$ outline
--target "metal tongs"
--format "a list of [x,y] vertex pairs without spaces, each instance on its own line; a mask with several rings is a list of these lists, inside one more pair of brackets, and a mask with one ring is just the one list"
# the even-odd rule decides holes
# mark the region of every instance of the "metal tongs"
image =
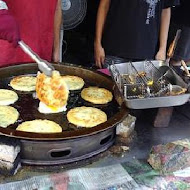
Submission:
[[56,69],[52,66],[52,64],[48,62],[47,61],[42,59],[27,45],[22,41],[19,41],[18,43],[23,51],[27,54],[37,63],[38,63],[38,67],[40,71],[41,71],[48,76],[52,76],[52,71]]
[[190,77],[190,73],[188,68],[184,60],[181,60],[182,69],[183,69],[186,74],[187,77]]

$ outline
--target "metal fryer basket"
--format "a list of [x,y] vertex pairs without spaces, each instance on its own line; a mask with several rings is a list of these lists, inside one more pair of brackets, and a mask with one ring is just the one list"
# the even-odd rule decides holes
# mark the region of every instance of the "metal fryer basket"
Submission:
[[117,83],[125,98],[132,99],[136,98],[155,97],[160,96],[167,93],[171,88],[170,89],[170,84],[166,77],[164,77],[160,71],[154,65],[151,61],[145,61],[143,70],[139,71],[137,69],[132,62],[130,62],[126,65],[127,73],[123,74],[121,74],[113,63],[111,68],[113,77]]
[[[190,94],[188,93],[175,96],[164,96],[170,89],[170,80],[166,77],[162,71],[164,67],[165,72],[171,69],[162,61],[143,61],[141,62],[124,63],[118,64],[113,64],[109,67],[111,75],[115,82],[119,90],[122,94],[127,107],[133,109],[142,109],[160,107],[167,107],[181,105],[185,103],[189,100]],[[141,79],[134,81],[137,83],[131,84],[130,80],[123,79],[123,76],[128,76],[132,71],[133,73],[135,68],[135,74]],[[152,75],[154,85],[150,87],[154,89],[148,89],[149,85],[147,85],[148,77],[140,76],[140,78],[138,74],[142,72],[148,73],[148,75]],[[179,85],[179,75],[174,81]],[[173,79],[176,76],[172,76]],[[176,85],[173,82],[172,85]]]

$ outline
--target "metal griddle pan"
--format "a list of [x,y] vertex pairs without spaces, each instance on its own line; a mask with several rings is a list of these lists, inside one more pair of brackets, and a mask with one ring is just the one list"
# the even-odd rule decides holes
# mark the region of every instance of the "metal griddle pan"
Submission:
[[[117,125],[127,114],[127,110],[125,104],[119,105],[115,99],[107,105],[94,105],[90,103],[85,102],[80,96],[80,91],[75,91],[70,94],[69,100],[68,107],[67,111],[73,107],[82,106],[91,106],[99,108],[104,111],[105,111],[108,116],[108,121],[95,127],[87,129],[85,128],[78,128],[68,123],[66,116],[67,112],[60,113],[56,114],[43,114],[39,113],[37,109],[39,100],[33,98],[33,94],[31,93],[21,92],[17,91],[19,99],[15,104],[11,105],[16,108],[20,112],[20,116],[17,122],[9,127],[5,128],[0,127],[0,133],[4,135],[28,140],[53,140],[72,139],[78,137],[93,135],[109,129]],[[69,64],[53,64],[56,70],[60,71],[61,75],[76,75],[83,78],[85,82],[85,87],[92,85],[106,88],[113,92],[114,83],[111,78],[105,75],[98,72],[77,66]],[[22,122],[35,119],[47,119],[52,120],[56,122],[61,125],[63,129],[63,133],[46,134],[32,133],[17,131],[15,130],[18,125]],[[15,76],[24,75],[36,75],[38,68],[37,64],[33,63],[28,64],[21,64],[0,68],[0,84],[1,88],[12,89],[9,85],[10,80]]]

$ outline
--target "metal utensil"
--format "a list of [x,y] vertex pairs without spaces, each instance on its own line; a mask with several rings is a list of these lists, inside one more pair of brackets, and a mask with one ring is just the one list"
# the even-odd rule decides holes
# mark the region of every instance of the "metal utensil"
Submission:
[[[158,94],[161,95],[159,98],[158,96],[152,97],[142,97],[134,98],[130,99],[124,95],[125,91],[121,91],[119,88],[120,93],[124,96],[124,101],[126,106],[131,109],[144,109],[160,107],[166,107],[177,106],[182,105],[189,101],[190,95],[189,90],[188,93],[182,94],[176,96],[161,96],[164,94],[166,89],[164,87],[163,91],[159,91]],[[187,88],[188,86],[187,85],[180,76],[175,73],[169,66],[166,66],[164,61],[153,60],[154,66],[156,66],[159,70],[160,72],[164,74],[166,72],[168,73],[164,76],[168,79],[170,79],[169,82],[174,85],[178,85],[182,87],[183,88]],[[126,69],[130,63],[126,62],[125,63],[115,64],[115,66],[118,71],[120,75],[128,74],[128,70]],[[133,64],[137,70],[138,71],[145,71],[144,66],[144,61],[138,62],[133,62]],[[112,77],[116,83],[115,79],[112,72],[112,67],[110,67],[110,70]],[[160,67],[162,67],[161,71]]]
[[184,72],[185,70],[186,76],[190,77],[190,73],[186,64],[184,60],[181,60],[181,65],[182,65]]
[[177,44],[178,41],[180,37],[181,31],[181,29],[178,29],[176,33],[176,35],[172,43],[171,43],[167,53],[167,56],[166,63],[169,63],[170,59],[173,55],[175,51]]
[[42,59],[27,45],[22,41],[19,41],[18,43],[22,50],[27,54],[37,63],[38,63],[38,67],[40,71],[41,71],[48,76],[52,76],[52,71],[55,70],[51,63],[47,62],[47,61]]

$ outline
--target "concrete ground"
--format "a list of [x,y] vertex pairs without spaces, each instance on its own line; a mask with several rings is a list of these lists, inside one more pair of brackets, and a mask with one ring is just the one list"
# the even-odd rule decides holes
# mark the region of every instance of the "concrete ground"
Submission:
[[137,114],[137,119],[135,127],[136,135],[132,141],[129,146],[130,150],[117,155],[112,153],[111,148],[104,152],[91,158],[77,162],[66,164],[54,166],[46,166],[48,167],[43,166],[39,167],[40,166],[23,166],[21,170],[13,177],[8,178],[1,176],[0,178],[0,182],[5,182],[21,180],[26,178],[26,176],[29,177],[41,175],[45,175],[51,173],[63,172],[67,170],[74,169],[82,167],[99,167],[104,166],[131,161],[134,159],[142,160],[146,161],[152,146],[155,145],[162,144],[170,142],[181,139],[190,137],[190,104],[188,103],[182,106],[175,107],[173,113],[169,126],[166,128],[155,128],[152,123],[157,110],[158,109],[152,109],[140,111],[137,111],[136,116]]
[[169,126],[165,128],[156,128],[154,127],[152,122],[157,110],[155,109],[144,110],[138,113],[137,115],[137,119],[135,129],[137,135],[136,136],[130,145],[130,150],[119,157],[108,156],[92,164],[96,166],[101,165],[101,166],[131,161],[132,159],[147,160],[150,151],[152,146],[154,145],[163,144],[177,140],[186,138],[190,138],[190,104],[188,103],[182,106],[175,107],[173,113]]

